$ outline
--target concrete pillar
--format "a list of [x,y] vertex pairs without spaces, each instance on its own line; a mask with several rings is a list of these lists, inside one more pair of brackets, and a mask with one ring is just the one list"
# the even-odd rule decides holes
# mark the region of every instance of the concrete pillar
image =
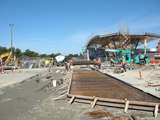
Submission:
[[159,40],[157,48],[158,50],[158,55],[160,55],[160,40]]
[[147,50],[147,39],[145,39],[144,42],[144,53],[146,56]]
[[89,61],[90,60],[89,55],[89,50],[87,48],[87,60]]

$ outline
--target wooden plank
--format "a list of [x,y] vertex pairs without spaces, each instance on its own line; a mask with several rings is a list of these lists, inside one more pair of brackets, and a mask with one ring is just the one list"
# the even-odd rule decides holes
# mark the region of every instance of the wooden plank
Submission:
[[71,93],[70,92],[72,82],[73,74],[72,72],[71,78],[69,82],[69,84],[67,94]]
[[[96,105],[102,106],[113,107],[119,108],[123,108],[126,106],[124,104],[110,103],[106,102],[98,101],[97,100]],[[145,111],[143,110],[148,111],[154,112],[152,111],[154,111],[154,107],[150,107],[140,106],[130,105],[129,104],[128,109],[133,109]],[[77,98],[73,101],[75,102],[87,104],[91,104],[92,102],[90,100],[84,99],[77,99]]]
[[[153,108],[156,104],[160,104],[158,103],[150,102],[136,101],[129,101],[129,104],[136,105],[150,106],[152,107],[153,105]],[[125,100],[117,99],[105,98],[95,97],[99,100],[97,101],[111,102],[117,103],[121,103],[125,104]],[[77,99],[78,98],[83,99],[94,100],[94,97],[87,96],[75,95]],[[67,95],[71,96],[73,95],[69,94]]]
[[149,102],[137,101],[130,101],[130,104],[141,105],[152,106],[156,106],[154,105],[158,104],[160,103]]
[[106,98],[99,98],[98,96],[98,100],[101,101],[111,102],[120,103],[125,103],[125,100],[118,99]]
[[[125,100],[114,99],[106,98],[92,97],[88,96],[75,96],[68,94],[69,97],[71,97],[71,99],[69,103],[72,103],[74,101],[75,97],[76,97],[76,101],[75,99],[76,102],[80,102],[88,104],[91,104],[92,109],[95,105],[109,106],[112,107],[124,108],[124,112],[127,112],[129,108],[130,109],[133,109],[145,111],[151,111],[153,112],[154,110],[154,116],[157,117],[158,112],[159,108],[159,104],[148,102],[132,101],[125,102],[127,101]],[[91,102],[92,101],[94,102]]]
[[[85,99],[90,100],[94,100],[94,97],[88,96],[75,95],[74,96],[76,96],[76,98]],[[68,97],[72,97],[74,95],[70,94],[68,94]]]

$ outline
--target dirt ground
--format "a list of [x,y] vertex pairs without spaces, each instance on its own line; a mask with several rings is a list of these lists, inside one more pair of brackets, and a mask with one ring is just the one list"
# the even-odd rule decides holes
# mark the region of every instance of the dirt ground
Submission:
[[[91,105],[89,104],[76,103],[70,104],[68,103],[68,99],[66,95],[68,88],[69,81],[71,77],[71,72],[66,73],[65,69],[59,68],[54,68],[53,67],[52,72],[48,72],[47,71],[45,75],[38,75],[20,82],[11,86],[4,87],[0,89],[0,120],[139,120],[138,118],[142,118],[140,120],[154,120],[153,113],[149,112],[142,112],[133,110],[129,110],[128,113],[124,113],[123,109],[107,107],[99,106],[97,106],[93,109],[91,109]],[[53,88],[52,84],[53,80],[57,80],[57,86]],[[160,118],[159,114],[157,120]]]
[[42,68],[44,69],[22,69],[14,70],[13,72],[11,71],[5,71],[5,73],[1,74],[0,75],[0,88],[15,84],[16,83],[20,82],[24,80],[28,79],[33,76],[44,73],[48,70],[46,69]]

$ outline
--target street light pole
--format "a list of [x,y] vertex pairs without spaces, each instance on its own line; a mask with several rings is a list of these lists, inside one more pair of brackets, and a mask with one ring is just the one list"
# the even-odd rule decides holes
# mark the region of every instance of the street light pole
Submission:
[[13,55],[13,30],[14,24],[9,24],[10,30],[11,43],[11,52]]

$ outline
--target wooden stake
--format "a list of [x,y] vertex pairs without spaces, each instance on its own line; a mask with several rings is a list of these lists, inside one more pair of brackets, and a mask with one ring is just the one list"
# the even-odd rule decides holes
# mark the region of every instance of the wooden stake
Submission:
[[91,108],[94,108],[98,99],[95,97],[93,103],[92,102]]
[[71,104],[74,102],[75,96],[72,96],[72,97],[69,102]]
[[156,104],[155,106],[154,115],[155,119],[157,117],[158,113],[159,104]]
[[129,106],[129,101],[127,100],[126,99],[124,111],[126,114]]

